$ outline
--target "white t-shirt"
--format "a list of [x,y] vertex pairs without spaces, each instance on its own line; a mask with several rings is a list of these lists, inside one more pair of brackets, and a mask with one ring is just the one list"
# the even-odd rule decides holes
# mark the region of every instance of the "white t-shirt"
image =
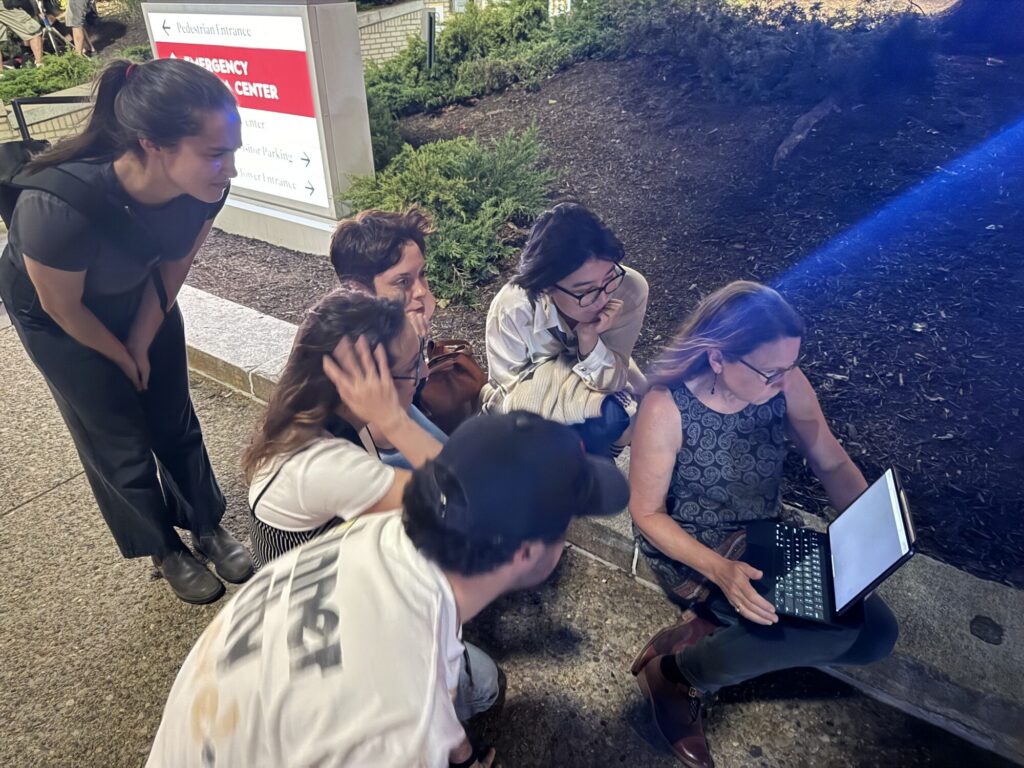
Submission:
[[465,735],[453,705],[463,651],[454,598],[449,582],[438,567],[423,557],[406,536],[398,513],[368,515],[297,548],[269,564],[238,592],[198,640],[173,684],[146,768],[199,768],[210,765],[280,768],[310,766],[446,766],[449,754]]
[[375,505],[389,490],[394,480],[394,469],[380,461],[375,450],[369,452],[343,438],[325,437],[281,462],[273,462],[256,473],[249,490],[250,507],[260,498],[254,509],[255,516],[270,526],[287,531],[304,531],[319,527],[336,517],[349,520]]

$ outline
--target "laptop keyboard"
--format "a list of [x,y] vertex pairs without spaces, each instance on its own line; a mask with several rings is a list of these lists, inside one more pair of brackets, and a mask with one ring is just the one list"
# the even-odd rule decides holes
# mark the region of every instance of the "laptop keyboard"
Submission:
[[776,525],[776,547],[782,556],[784,566],[775,583],[775,606],[788,615],[825,620],[824,614],[820,538],[814,531],[783,525]]

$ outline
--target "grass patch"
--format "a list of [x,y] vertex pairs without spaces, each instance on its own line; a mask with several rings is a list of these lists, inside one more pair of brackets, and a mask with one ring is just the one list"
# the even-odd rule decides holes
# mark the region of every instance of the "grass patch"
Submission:
[[19,69],[5,71],[0,79],[0,100],[8,104],[12,99],[46,95],[91,81],[101,67],[96,61],[77,55],[73,50],[58,56],[46,56],[39,67],[23,67]]
[[124,47],[116,51],[114,57],[128,60],[137,63],[142,63],[150,61],[153,59],[152,47],[148,44],[138,44]]
[[386,168],[373,178],[358,178],[345,195],[355,211],[370,208],[399,211],[416,203],[433,214],[437,231],[429,240],[428,276],[435,294],[443,304],[455,300],[472,303],[476,287],[496,274],[503,262],[517,250],[509,241],[516,240],[519,227],[528,226],[547,204],[547,191],[556,174],[540,167],[542,148],[534,128],[519,135],[511,133],[487,147],[468,137],[430,143],[418,148],[405,145]]

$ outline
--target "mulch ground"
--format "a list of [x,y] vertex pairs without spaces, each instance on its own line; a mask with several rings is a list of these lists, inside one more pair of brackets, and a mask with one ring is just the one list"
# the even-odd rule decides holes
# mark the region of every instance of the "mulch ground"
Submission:
[[[583,63],[550,79],[537,92],[513,91],[403,122],[404,135],[413,144],[460,135],[489,139],[536,122],[551,165],[562,173],[552,197],[578,200],[598,211],[624,241],[628,262],[646,274],[651,287],[649,314],[635,356],[647,364],[702,295],[736,278],[779,284],[809,324],[803,367],[814,384],[834,430],[870,478],[892,463],[903,471],[922,551],[986,578],[1024,587],[1024,532],[1018,518],[1024,505],[1024,438],[1019,411],[1024,407],[1024,259],[1024,162],[1024,61],[988,66],[983,58],[942,59],[934,85],[916,93],[848,107],[823,121],[778,172],[771,169],[772,154],[807,105],[736,106],[706,99],[671,62],[654,59]],[[291,252],[215,231],[188,278],[191,285],[294,322],[334,281],[327,259]],[[501,280],[480,287],[478,306],[439,310],[434,333],[471,339],[481,352],[485,311]],[[814,511],[823,510],[824,494],[799,461],[788,467],[791,498]]]

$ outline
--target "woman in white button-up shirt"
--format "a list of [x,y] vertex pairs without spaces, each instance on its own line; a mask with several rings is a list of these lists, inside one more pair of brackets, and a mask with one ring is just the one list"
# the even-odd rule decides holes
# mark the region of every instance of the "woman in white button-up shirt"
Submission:
[[518,274],[496,294],[488,313],[485,342],[490,379],[482,394],[483,410],[494,412],[523,409],[576,426],[590,452],[616,455],[628,441],[630,421],[636,409],[632,394],[642,392],[645,379],[631,357],[645,314],[648,290],[644,276],[620,263],[624,254],[621,242],[594,214],[579,204],[562,203],[539,216],[521,256]]

